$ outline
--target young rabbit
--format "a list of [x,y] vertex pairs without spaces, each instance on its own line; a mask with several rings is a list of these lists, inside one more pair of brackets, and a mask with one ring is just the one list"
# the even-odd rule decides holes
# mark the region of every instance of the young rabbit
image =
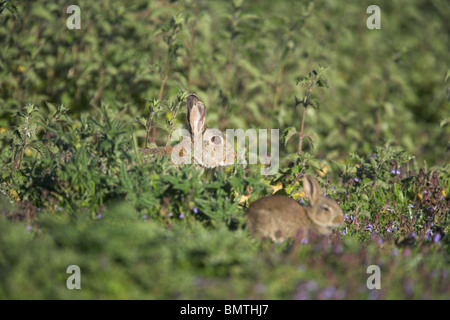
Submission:
[[187,110],[186,117],[189,134],[183,137],[182,141],[173,147],[165,147],[143,150],[142,154],[150,154],[161,153],[165,155],[170,155],[172,163],[177,164],[184,164],[193,163],[206,168],[211,168],[221,166],[228,166],[234,163],[236,155],[233,145],[226,140],[221,131],[209,128],[205,125],[206,115],[206,107],[195,94],[190,94],[187,98],[186,106]]
[[310,175],[306,175],[303,179],[304,192],[310,200],[310,206],[302,206],[296,201],[290,198],[282,196],[269,196],[261,198],[251,204],[246,213],[246,219],[247,225],[250,235],[257,238],[269,238],[276,242],[282,242],[288,239],[296,238],[299,231],[302,230],[306,232],[313,230],[320,234],[327,235],[331,234],[331,229],[340,225],[343,221],[343,213],[338,204],[333,200],[324,196],[320,187],[316,179]]

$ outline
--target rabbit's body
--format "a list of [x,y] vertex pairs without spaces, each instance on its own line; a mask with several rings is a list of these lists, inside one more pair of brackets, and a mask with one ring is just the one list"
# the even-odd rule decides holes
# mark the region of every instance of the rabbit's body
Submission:
[[319,185],[315,179],[311,176],[305,176],[304,181],[304,188],[305,192],[310,199],[310,206],[302,206],[296,201],[290,198],[282,196],[270,196],[261,198],[251,204],[246,213],[247,228],[252,236],[258,238],[269,238],[276,242],[280,242],[290,239],[295,239],[301,230],[307,233],[312,230],[320,234],[329,235],[332,229],[340,225],[343,221],[343,212],[335,201],[323,195]]
[[173,147],[164,147],[146,150],[145,154],[162,154],[171,156],[171,162],[177,165],[182,164],[188,164],[193,163],[201,167],[210,168],[222,166],[228,166],[233,164],[236,157],[236,153],[232,144],[227,141],[220,130],[208,128],[205,124],[206,116],[206,108],[196,95],[192,94],[187,97],[186,105],[187,109],[186,117],[189,134],[185,136],[178,144]]

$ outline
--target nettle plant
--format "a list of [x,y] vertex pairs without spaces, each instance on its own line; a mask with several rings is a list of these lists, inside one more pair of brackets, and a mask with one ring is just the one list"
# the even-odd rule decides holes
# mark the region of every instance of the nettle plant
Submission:
[[333,165],[342,179],[342,185],[334,188],[340,199],[342,209],[347,213],[344,226],[341,231],[344,235],[353,234],[363,239],[367,239],[374,236],[380,237],[380,242],[385,238],[392,238],[399,242],[424,240],[438,242],[442,236],[449,223],[450,203],[447,192],[448,184],[448,178],[445,173],[434,170],[427,173],[422,167],[417,174],[412,167],[414,156],[406,154],[403,150],[386,145],[376,147],[374,153],[366,159],[354,154],[350,156],[349,163],[333,162]]
[[312,95],[314,89],[323,87],[328,88],[328,83],[326,78],[323,74],[327,67],[320,67],[317,71],[313,70],[306,76],[298,78],[296,84],[303,87],[306,91],[305,95],[299,98],[295,95],[294,108],[302,107],[302,113],[299,131],[294,127],[289,127],[283,130],[282,139],[285,146],[292,137],[298,135],[298,144],[297,153],[287,155],[283,160],[289,162],[288,168],[279,170],[281,171],[275,177],[273,183],[283,181],[283,186],[287,194],[291,194],[296,189],[296,185],[300,178],[307,170],[311,170],[311,173],[317,170],[319,173],[322,169],[319,161],[310,153],[303,151],[303,141],[306,137],[313,152],[315,152],[318,142],[318,137],[314,132],[304,133],[304,129],[306,116],[306,111],[308,107],[312,107],[317,111],[319,107],[319,100]]
[[[161,129],[167,133],[165,144],[166,148],[168,146],[173,132],[178,128],[177,121],[179,115],[185,113],[184,108],[180,109],[181,105],[185,102],[188,92],[182,89],[179,89],[176,97],[173,101],[156,99],[146,99],[149,103],[148,110],[149,108],[149,115],[147,120],[143,117],[135,117],[134,122],[142,125],[145,129],[146,134],[145,137],[145,148],[156,148],[157,146],[155,142],[150,142],[150,133],[152,129],[154,130],[157,128]],[[159,114],[163,114],[163,117],[158,117]]]
[[[138,150],[132,127],[134,121],[126,122],[118,118],[118,114],[106,105],[88,115],[84,114],[78,119],[68,116],[66,107],[47,104],[48,112],[34,105],[27,105],[24,110],[16,113],[19,120],[15,129],[2,135],[8,140],[11,147],[1,153],[1,165],[5,169],[0,181],[2,193],[10,193],[14,189],[14,198],[20,204],[26,203],[30,214],[24,215],[33,220],[39,211],[53,212],[75,216],[82,214],[90,215],[94,219],[101,219],[108,211],[107,207],[118,201],[126,201],[135,209],[143,220],[157,220],[166,225],[177,223],[190,224],[194,221],[200,221],[206,226],[214,226],[224,222],[229,228],[236,229],[244,223],[241,196],[255,198],[268,187],[258,172],[247,170],[236,164],[224,170],[213,170],[203,173],[190,164],[176,167],[169,163],[170,157],[155,157],[146,162]],[[167,132],[166,145],[170,140],[170,136],[174,129],[181,105],[187,92],[180,90],[175,98],[167,101],[151,100],[152,112],[165,114],[154,122],[141,118],[136,119],[146,126],[147,134],[155,125]],[[26,151],[33,148],[32,154]]]

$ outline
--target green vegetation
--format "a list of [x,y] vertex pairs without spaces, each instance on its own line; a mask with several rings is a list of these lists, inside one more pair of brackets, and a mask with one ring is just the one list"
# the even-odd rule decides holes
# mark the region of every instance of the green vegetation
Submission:
[[[369,30],[366,26],[368,1],[170,1],[80,1],[81,30],[67,28],[66,2],[0,1],[0,299],[450,299],[450,107],[449,27],[450,7],[446,1],[390,1],[381,3],[381,30]],[[138,148],[169,145],[173,131],[184,125],[186,93],[196,93],[208,108],[208,126],[222,129],[280,129],[280,167],[276,175],[260,175],[264,164],[239,165],[201,171],[190,165],[174,167],[165,156],[143,157]],[[338,201],[346,215],[344,223],[328,239],[312,234],[306,243],[294,241],[280,245],[249,238],[243,213],[250,202],[275,191],[304,203],[301,176],[306,173],[315,175],[327,195]],[[79,265],[81,272],[81,290],[69,290],[66,286],[69,265]],[[381,290],[366,287],[369,265],[380,266]]]

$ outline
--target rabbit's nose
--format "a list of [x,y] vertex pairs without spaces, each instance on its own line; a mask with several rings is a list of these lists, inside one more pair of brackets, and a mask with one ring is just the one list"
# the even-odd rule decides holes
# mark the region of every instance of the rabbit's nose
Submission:
[[343,216],[338,216],[334,218],[332,222],[332,223],[336,225],[340,225],[343,221],[343,219],[344,221]]

